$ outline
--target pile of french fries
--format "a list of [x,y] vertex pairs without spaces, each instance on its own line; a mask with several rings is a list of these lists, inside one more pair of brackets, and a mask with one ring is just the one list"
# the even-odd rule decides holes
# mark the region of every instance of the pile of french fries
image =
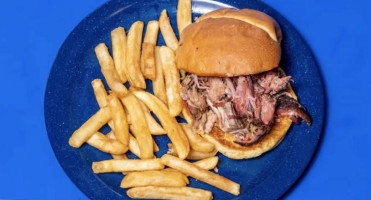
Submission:
[[[208,170],[216,169],[218,161],[217,151],[213,145],[194,132],[191,126],[192,118],[182,107],[183,103],[180,94],[180,73],[176,66],[175,59],[175,51],[178,47],[178,40],[171,26],[166,10],[162,10],[159,21],[149,21],[147,25],[145,35],[142,42],[144,23],[140,21],[135,22],[130,28],[127,35],[123,27],[118,27],[111,32],[112,56],[104,43],[98,44],[95,49],[95,53],[100,65],[101,71],[110,90],[106,90],[102,80],[96,79],[91,82],[97,102],[100,109],[72,134],[69,140],[70,146],[78,148],[86,143],[104,152],[111,154],[114,159],[95,162],[91,165],[94,173],[108,173],[117,172],[125,174],[120,186],[127,189],[127,195],[132,198],[163,199],[212,199],[212,192],[201,189],[186,187],[189,183],[188,176],[207,183],[227,192],[238,195],[240,191],[240,185]],[[191,12],[191,0],[179,0],[178,4],[177,19],[179,34],[188,25],[192,23]],[[160,158],[156,158],[155,154],[159,149],[152,136],[165,134],[170,138],[169,151]],[[152,81],[154,95],[145,91],[146,87],[145,78]],[[167,46],[156,46],[159,29]],[[107,123],[112,131],[105,135],[98,131]],[[178,123],[175,117],[181,115],[185,118],[188,124]],[[140,159],[128,159],[126,152],[131,152]],[[154,119],[152,113],[157,116],[161,125]],[[126,82],[130,82],[130,89],[125,86]],[[189,162],[184,159],[199,161]]]

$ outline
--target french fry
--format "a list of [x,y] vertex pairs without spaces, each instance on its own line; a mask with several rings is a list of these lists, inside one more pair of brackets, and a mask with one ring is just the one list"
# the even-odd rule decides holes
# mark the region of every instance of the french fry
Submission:
[[199,152],[208,153],[214,150],[215,148],[213,144],[209,142],[208,142],[192,130],[192,128],[189,124],[181,123],[180,124],[185,132],[190,143],[191,148]]
[[156,77],[152,82],[153,88],[153,92],[156,97],[157,97],[166,104],[167,102],[166,91],[165,86],[164,77],[161,60],[160,53],[160,47],[158,46],[156,46],[155,51],[156,73]]
[[144,42],[142,45],[141,64],[141,70],[144,76],[144,77],[149,79],[154,80],[156,75],[155,62],[155,57],[154,53],[155,49],[155,45],[152,45],[154,44]]
[[128,160],[108,160],[97,162],[93,162],[92,167],[93,172],[96,173],[104,173],[117,172],[136,171],[155,170],[159,170],[164,168],[164,164],[161,164],[160,159],[155,159],[137,160],[132,159]]
[[184,132],[174,117],[171,117],[167,108],[165,104],[160,100],[151,94],[147,92],[137,90],[139,91],[132,91],[133,94],[147,106],[150,110],[156,114],[163,126],[179,155],[179,158],[184,159],[186,158],[190,150],[189,142]]
[[111,120],[111,113],[109,107],[104,107],[106,108],[102,108],[98,111],[92,116],[79,128],[73,133],[69,140],[69,144],[73,147],[78,148],[85,142],[95,133],[104,125],[110,120]]
[[137,140],[139,146],[140,152],[140,158],[145,159],[153,158],[154,157],[153,150],[153,139],[150,133],[143,110],[138,100],[133,94],[129,93],[129,94],[121,99],[121,100],[128,112],[130,116],[132,124],[132,128],[131,130]]
[[192,10],[191,0],[178,0],[177,15],[177,22],[179,35],[181,35],[182,32],[185,27],[192,23]]
[[[138,157],[141,158],[141,156],[139,146],[137,141],[134,137],[130,135],[129,148],[130,152],[131,152]],[[153,139],[153,150],[154,152],[158,152],[159,151],[159,147],[158,146]]]
[[126,114],[123,107],[115,94],[112,94],[108,96],[109,109],[110,107],[112,118],[115,136],[119,142],[121,142],[123,145],[128,146],[129,142],[129,129],[126,117]]
[[148,186],[144,187],[135,187],[128,190],[127,189],[127,194],[130,198],[137,199],[163,199],[180,200],[178,199],[187,200],[211,200],[212,198],[212,193],[209,191],[204,190],[196,188],[186,187],[165,187],[151,186]]
[[157,122],[151,114],[150,111],[143,102],[140,102],[141,106],[143,110],[144,111],[148,126],[152,135],[161,135],[166,134],[166,132]]
[[94,79],[91,83],[91,84],[93,88],[96,99],[97,102],[100,108],[107,106],[107,96],[108,96],[105,88],[101,79]]
[[149,79],[154,80],[156,76],[155,56],[154,54],[155,48],[157,41],[159,28],[159,24],[158,21],[153,20],[148,22],[145,35],[142,46],[141,67],[142,72],[144,76],[145,77]]
[[123,188],[127,188],[145,186],[156,186],[179,187],[183,187],[187,185],[188,178],[183,174],[179,172],[175,171],[145,171],[141,172],[131,172],[126,176],[123,178],[120,187]]
[[163,71],[165,79],[166,91],[167,100],[170,113],[170,115],[174,117],[178,115],[182,111],[183,101],[180,96],[180,82],[179,71],[176,66],[175,61],[175,53],[169,48],[163,45],[160,49],[160,54]]
[[163,155],[161,159],[161,163],[167,166],[175,169],[183,173],[196,179],[197,180],[202,181],[218,188],[225,191],[235,195],[239,195],[240,191],[240,185],[222,176],[213,173],[184,160],[177,158],[177,157],[166,154],[164,155]]
[[[215,157],[206,158],[192,163],[195,165],[206,170],[208,170],[215,169],[218,163],[219,158],[217,156],[213,156]],[[172,168],[166,168],[162,170],[167,171],[178,171]]]
[[96,46],[95,51],[97,57],[101,67],[101,71],[106,80],[106,81],[108,85],[119,97],[124,96],[126,95],[128,91],[127,91],[126,87],[122,84],[116,71],[113,60],[108,51],[108,50],[107,46],[103,43],[101,43]]
[[[124,154],[111,154],[112,158],[115,160],[127,160],[128,158],[126,154],[127,153],[122,153]],[[105,135],[109,138],[113,140],[116,140],[115,135],[112,131],[107,134]],[[122,172],[122,174],[126,175],[128,173],[126,172]]]
[[116,70],[119,77],[122,83],[125,83],[127,80],[125,70],[126,49],[126,35],[125,30],[123,27],[119,27],[115,29],[111,32],[112,51],[113,57],[113,58]]
[[200,160],[193,163],[195,165],[196,165],[201,168],[208,170],[214,169],[217,165],[219,160],[220,159],[217,156],[211,157]]
[[155,45],[157,44],[158,33],[159,29],[159,22],[155,20],[153,20],[148,22],[145,35],[143,42],[145,43],[149,43]]
[[161,32],[162,35],[167,46],[173,50],[174,51],[176,51],[178,47],[178,40],[171,26],[170,21],[165,8],[161,13],[159,20],[159,24]]
[[[210,152],[207,153],[195,151],[196,150],[191,149],[188,155],[187,155],[186,159],[193,160],[198,160],[207,158],[212,157],[216,155],[218,151],[214,147],[214,150]],[[168,151],[169,154],[176,156],[178,156],[177,150],[174,148],[173,144],[169,143],[168,146],[169,150]]]
[[128,147],[124,145],[120,142],[116,140],[108,138],[107,136],[99,132],[97,132],[91,136],[87,141],[88,144],[104,152],[114,154],[123,154],[128,151]]
[[129,30],[127,37],[126,56],[126,66],[125,68],[126,76],[131,86],[135,86],[136,87],[145,89],[146,85],[145,80],[141,71],[140,64],[140,57],[142,40],[143,26],[143,22],[139,21],[136,21],[131,27]]

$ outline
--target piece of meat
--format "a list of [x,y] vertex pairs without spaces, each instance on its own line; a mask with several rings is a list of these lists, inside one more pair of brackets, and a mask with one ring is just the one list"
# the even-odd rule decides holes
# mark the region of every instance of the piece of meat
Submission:
[[215,122],[217,122],[217,118],[218,119],[215,113],[213,113],[210,109],[207,113],[207,120],[205,124],[205,133],[209,133],[211,131],[214,126]]
[[222,79],[222,78],[215,77],[212,77],[208,78],[208,83],[209,87],[206,89],[207,95],[207,96],[215,106],[221,105],[222,106],[224,105],[224,101],[221,99],[226,95],[227,91],[227,87],[224,83]]
[[234,106],[236,111],[238,115],[242,116],[246,116],[248,118],[253,118],[254,116],[254,109],[256,106],[254,94],[252,86],[252,82],[250,77],[246,76],[239,76],[237,79],[237,85],[233,99]]
[[260,114],[262,122],[266,125],[272,124],[273,122],[275,112],[276,100],[269,95],[265,94],[263,94],[261,100],[262,98],[261,105],[262,103],[261,110],[261,114]]
[[216,114],[218,121],[218,125],[223,131],[228,132],[238,129],[240,129],[244,127],[242,120],[234,118],[231,118],[228,116],[235,115],[237,114],[234,111],[233,106],[231,102],[226,102],[224,107],[215,107],[209,99],[207,99],[207,102],[212,111]]
[[274,69],[258,75],[256,75],[252,78],[257,82],[254,86],[254,90],[261,94],[266,93],[264,94],[269,94],[273,95],[285,89],[290,81],[292,80],[290,76],[286,76],[282,77],[280,76],[280,72],[276,69]]
[[311,119],[305,108],[297,101],[291,97],[287,95],[283,94],[284,95],[278,95],[277,98],[277,102],[276,115],[279,116],[288,116],[295,123],[299,123],[299,118],[300,118],[307,122],[307,124],[311,124]]
[[241,130],[237,131],[239,132],[234,133],[234,142],[238,143],[238,144],[246,146],[251,144],[257,141],[266,133],[270,131],[271,127],[272,126],[260,125],[256,125],[252,123],[248,123],[245,129]]

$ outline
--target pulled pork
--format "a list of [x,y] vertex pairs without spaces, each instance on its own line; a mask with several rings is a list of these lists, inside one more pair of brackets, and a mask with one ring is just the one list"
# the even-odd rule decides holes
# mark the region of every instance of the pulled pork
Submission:
[[257,75],[240,76],[228,78],[210,77],[200,77],[193,74],[187,74],[184,78],[181,85],[181,96],[187,105],[191,113],[195,119],[194,127],[207,133],[211,131],[214,126],[217,126],[226,132],[234,134],[236,143],[243,145],[248,145],[257,141],[266,133],[270,130],[274,122],[275,116],[288,116],[294,123],[299,123],[301,118],[309,124],[311,120],[307,112],[303,106],[290,96],[287,92],[283,92],[287,87],[289,82],[292,80],[290,76],[284,76],[277,68]]

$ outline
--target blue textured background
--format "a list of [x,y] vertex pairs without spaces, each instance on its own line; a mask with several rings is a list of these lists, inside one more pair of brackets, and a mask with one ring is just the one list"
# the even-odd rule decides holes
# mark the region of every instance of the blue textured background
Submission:
[[[369,77],[371,73],[371,30],[369,8],[371,4],[365,1],[305,1],[283,0],[279,1],[267,0],[265,2],[277,10],[298,29],[311,48],[321,69],[327,93],[327,120],[320,146],[310,167],[296,185],[284,198],[289,199],[371,199],[371,132],[368,126],[371,112],[371,82]],[[1,87],[0,110],[1,135],[0,144],[0,199],[86,199],[86,197],[77,189],[64,173],[55,158],[47,138],[43,114],[43,100],[47,77],[51,66],[59,47],[75,25],[88,14],[104,2],[96,0],[62,1],[10,1],[2,2],[0,17],[0,83]]]

